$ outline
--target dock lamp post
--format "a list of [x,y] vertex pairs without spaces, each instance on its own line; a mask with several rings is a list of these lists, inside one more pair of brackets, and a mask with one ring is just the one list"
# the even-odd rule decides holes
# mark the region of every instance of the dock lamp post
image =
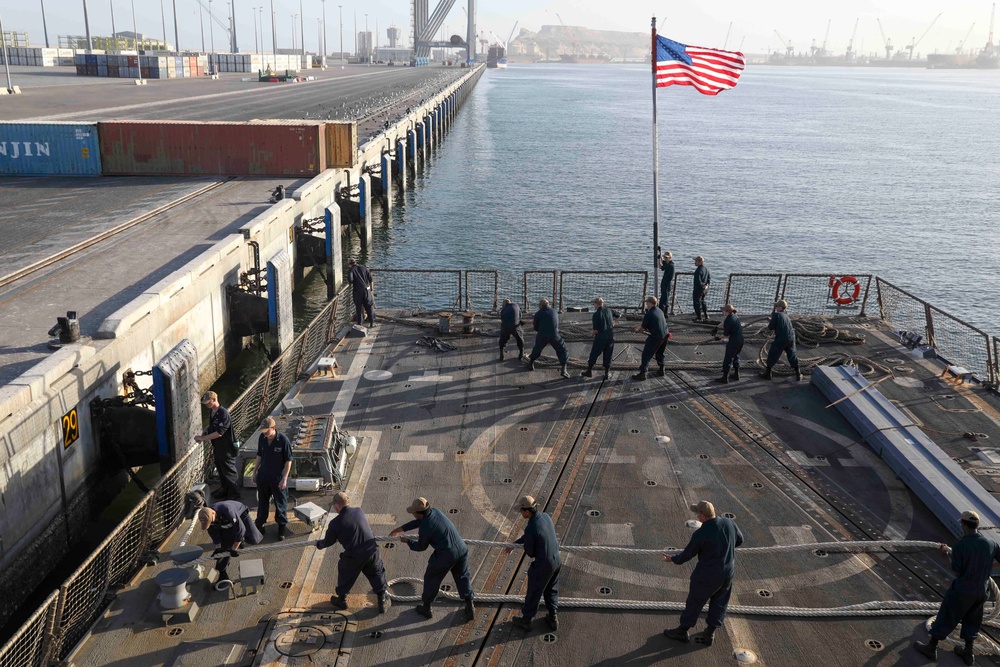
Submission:
[[112,38],[114,46],[113,50],[118,50],[118,42],[117,33],[115,25],[114,8],[113,4],[113,0],[109,0],[111,18],[112,34]]
[[257,13],[256,8],[253,8],[254,12],[253,16],[254,20],[254,27],[255,49],[255,53],[259,53],[258,35],[257,22]]
[[366,52],[365,57],[367,66],[371,66],[371,52],[370,35],[368,25],[368,13],[365,13],[365,46]]
[[304,24],[305,15],[304,14],[303,4],[303,0],[300,0],[300,12],[298,16],[301,16],[300,25],[301,55],[304,56],[306,55],[305,39]]
[[343,44],[343,26],[342,5],[338,5],[340,12],[340,53],[341,69],[344,69]]
[[277,55],[276,38],[275,13],[274,8],[274,4],[273,0],[271,0],[270,3],[271,16],[272,38],[272,52]]
[[12,84],[9,63],[9,58],[5,35],[3,29],[2,18],[0,18],[0,45],[2,45],[2,49],[7,82],[6,92],[12,94],[16,92]]
[[[212,6],[212,0],[208,0],[209,11],[210,37],[210,41],[211,51],[214,55],[215,52],[214,41],[214,32]],[[213,63],[212,72],[214,74],[214,65]]]
[[258,9],[259,20],[260,42],[260,54],[264,52],[265,48],[263,36],[263,18],[262,14],[263,10],[263,6],[259,6]]
[[203,11],[203,3],[199,2],[199,20],[200,24],[201,44],[201,51],[205,52],[204,28]]
[[88,46],[88,51],[93,51],[93,46],[90,28],[87,1],[83,0],[83,6],[85,23],[85,27]]
[[49,38],[48,35],[44,4],[44,0],[41,0],[41,9],[43,28],[45,40],[46,48],[50,48]]
[[323,55],[325,58],[328,54],[327,45],[327,27],[325,11],[325,4],[326,0],[321,0],[322,4],[322,43]]

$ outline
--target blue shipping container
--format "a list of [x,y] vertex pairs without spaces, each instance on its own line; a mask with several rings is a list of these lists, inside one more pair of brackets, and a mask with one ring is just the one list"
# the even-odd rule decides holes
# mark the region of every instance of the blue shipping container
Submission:
[[5,122],[0,124],[0,175],[60,175],[101,176],[101,171],[97,123],[31,123]]

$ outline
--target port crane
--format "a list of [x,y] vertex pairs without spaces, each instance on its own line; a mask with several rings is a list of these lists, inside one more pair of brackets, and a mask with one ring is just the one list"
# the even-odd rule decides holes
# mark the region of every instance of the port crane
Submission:
[[508,52],[509,44],[513,37],[514,33],[518,26],[518,22],[515,22],[514,26],[511,31],[506,41],[502,40],[496,33],[491,30],[491,33],[500,45],[504,48],[505,52]]
[[959,42],[958,46],[956,50],[956,54],[960,54],[964,53],[964,47],[970,36],[975,26],[975,22],[973,22],[963,40]]
[[994,51],[994,45],[993,41],[994,35],[995,3],[993,3],[991,12],[991,16],[987,43],[983,51],[984,55],[993,55]]
[[884,44],[886,52],[886,59],[888,60],[892,58],[893,50],[891,39],[886,39],[884,32],[880,19],[877,18],[877,21],[879,28]]
[[794,54],[794,49],[793,45],[789,42],[776,30],[774,30],[774,34],[778,37],[779,41],[784,45],[786,52],[786,58],[792,58]]
[[853,61],[855,55],[853,50],[854,42],[860,18],[857,18],[852,33],[845,55],[845,60],[849,62]]
[[817,48],[814,43],[811,49],[813,53],[813,57],[820,56],[824,56],[828,55],[827,49],[829,33],[832,21],[832,19],[828,21],[822,45],[822,46]]
[[909,52],[908,59],[912,60],[914,51],[916,47],[926,36],[934,26],[942,14],[940,12],[934,19],[919,39],[914,38],[911,42],[911,44],[905,47]]

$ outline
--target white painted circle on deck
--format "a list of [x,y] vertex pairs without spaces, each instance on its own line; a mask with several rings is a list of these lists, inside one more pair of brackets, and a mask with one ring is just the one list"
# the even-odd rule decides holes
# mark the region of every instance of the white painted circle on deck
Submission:
[[921,388],[924,384],[922,380],[912,377],[902,376],[900,377],[894,377],[892,381],[899,386],[910,388]]
[[364,378],[369,380],[378,381],[387,380],[393,377],[393,373],[385,370],[372,370],[364,373]]

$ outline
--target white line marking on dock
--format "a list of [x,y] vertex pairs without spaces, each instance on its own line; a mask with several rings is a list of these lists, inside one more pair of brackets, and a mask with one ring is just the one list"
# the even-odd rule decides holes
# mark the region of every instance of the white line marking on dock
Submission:
[[548,459],[552,451],[552,447],[537,447],[534,454],[523,454],[519,455],[519,461],[522,463],[533,463],[542,462]]
[[444,461],[444,453],[434,453],[428,452],[428,446],[422,445],[414,445],[409,447],[409,452],[395,452],[390,454],[390,460],[397,461],[429,461],[433,462]]
[[590,464],[598,463],[603,464],[635,464],[637,460],[635,456],[610,454],[610,450],[604,450],[595,455],[585,455],[585,463]]
[[366,365],[377,337],[377,333],[368,336],[360,341],[357,351],[354,355],[347,373],[343,377],[343,383],[333,407],[332,413],[337,421],[337,425],[343,425],[349,408],[364,372],[364,366]]
[[451,382],[454,376],[448,375],[440,375],[438,371],[427,370],[423,375],[414,375],[409,378],[408,382]]

